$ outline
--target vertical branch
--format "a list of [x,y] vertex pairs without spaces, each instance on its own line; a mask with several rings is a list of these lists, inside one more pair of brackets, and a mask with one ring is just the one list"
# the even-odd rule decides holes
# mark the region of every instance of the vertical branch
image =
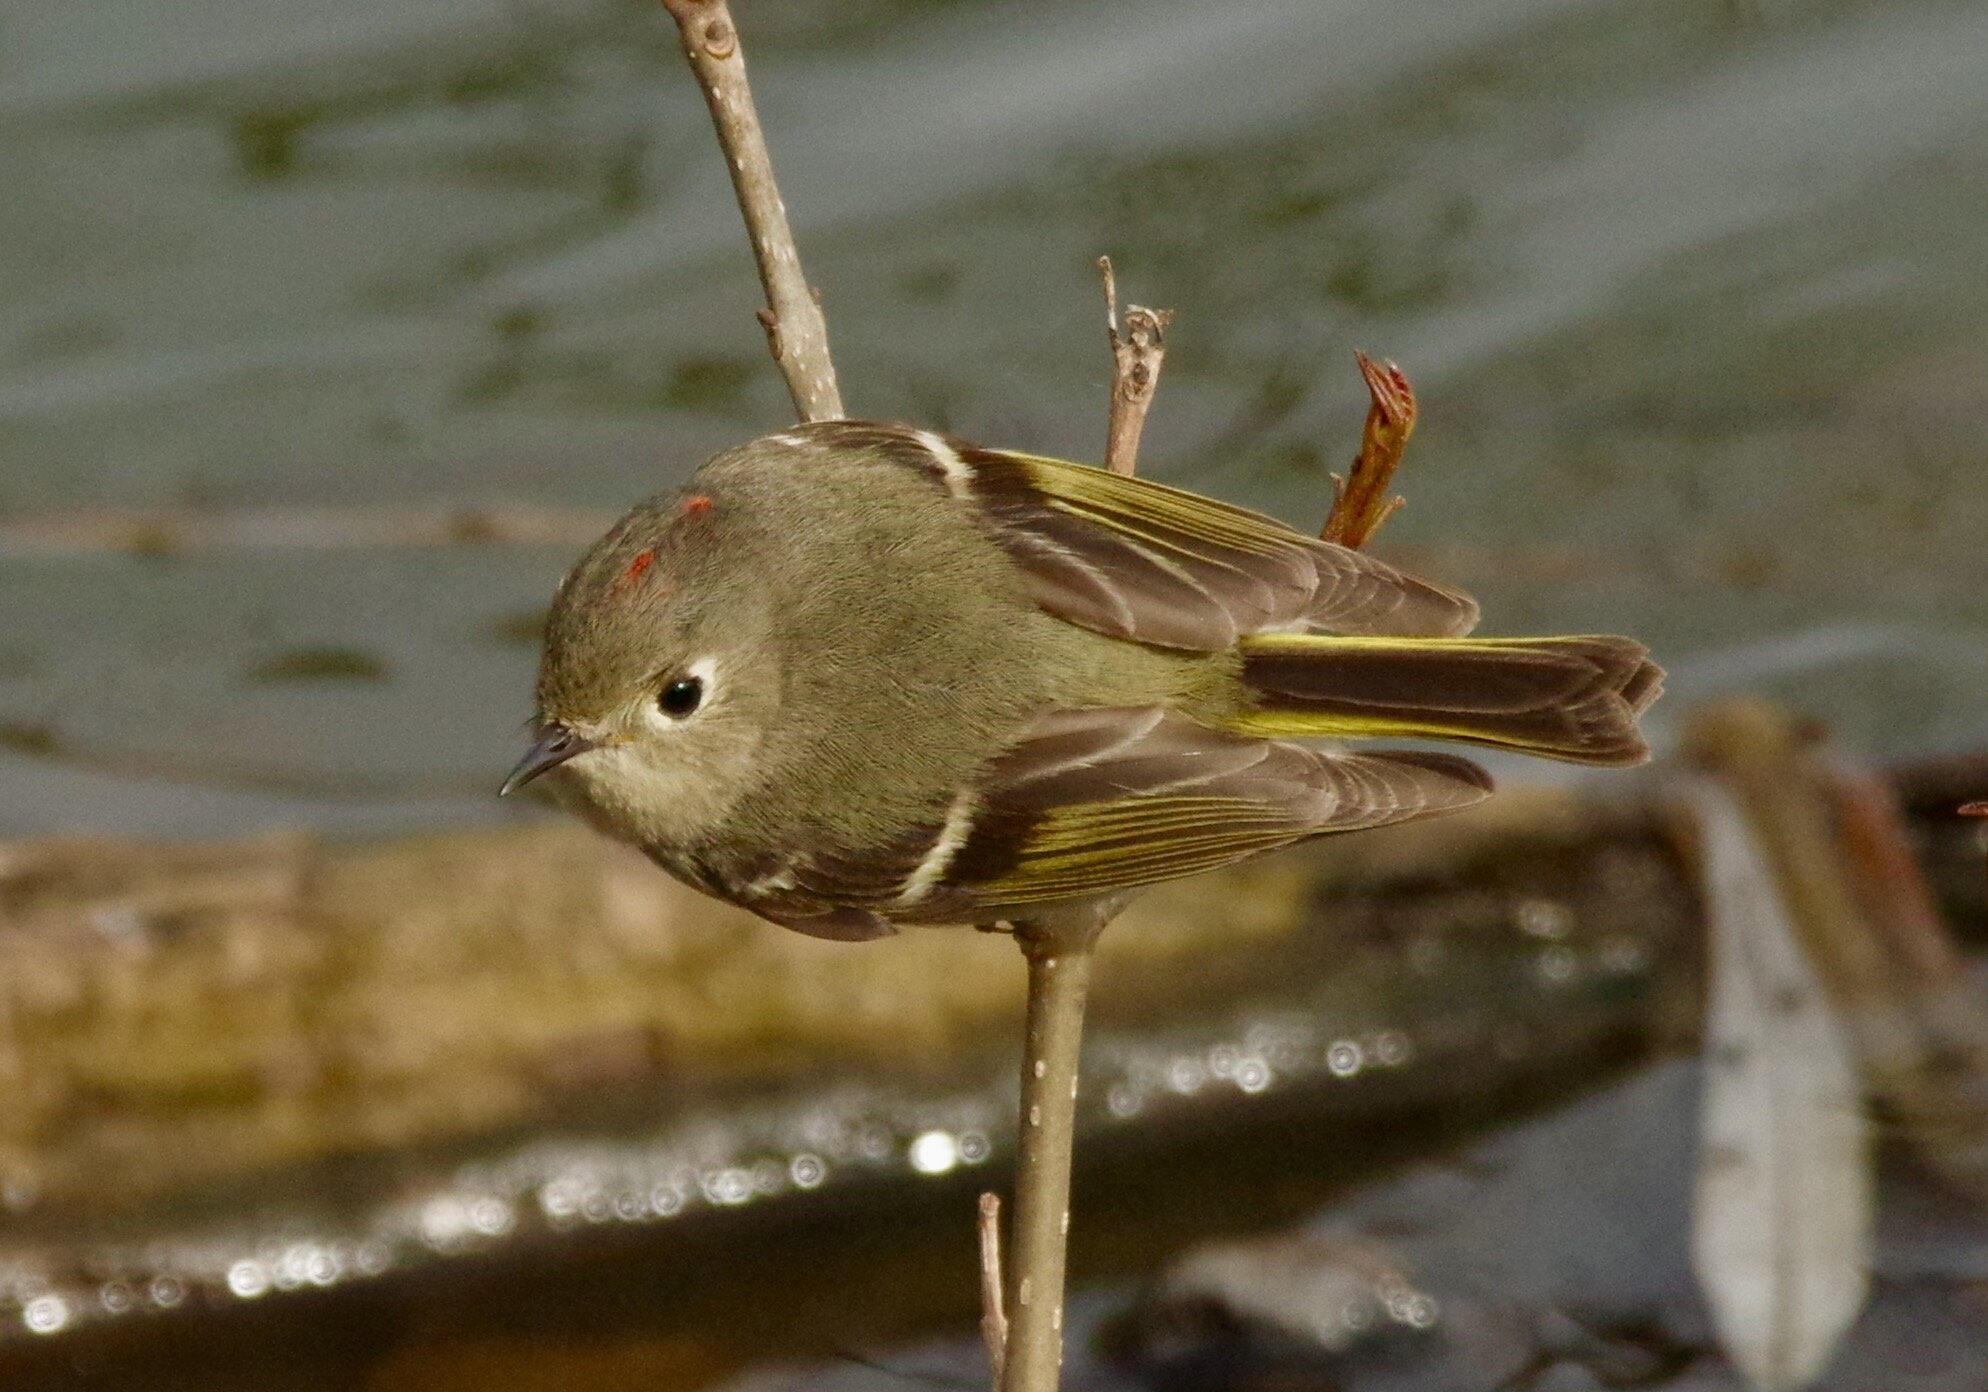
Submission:
[[1356,549],[1364,545],[1403,504],[1403,498],[1389,496],[1388,489],[1416,420],[1415,395],[1404,373],[1392,362],[1377,364],[1363,353],[1354,354],[1372,400],[1363,431],[1361,450],[1346,479],[1333,474],[1334,502],[1321,534],[1322,539]]
[[1174,315],[1171,310],[1154,310],[1134,305],[1127,308],[1123,331],[1119,322],[1114,271],[1108,255],[1098,258],[1106,306],[1108,337],[1116,365],[1110,403],[1105,464],[1113,473],[1133,475],[1145,419],[1156,389],[1165,351],[1164,334]]
[[1094,943],[1102,921],[1016,924],[1015,936],[1028,962],[1028,997],[1012,1244],[1010,1319],[1001,1392],[1056,1392],[1062,1361],[1062,1327],[1079,1055]]
[[[1014,936],[1027,961],[1028,984],[1010,1270],[1004,1283],[998,1243],[999,1198],[983,1194],[979,1211],[983,1316],[982,1328],[998,1392],[1057,1392],[1063,1357],[1063,1322],[1078,1074],[1084,1015],[1096,938],[1118,906],[1014,924]],[[1133,475],[1144,421],[1156,390],[1171,312],[1130,306],[1121,332],[1113,269],[1108,256],[1099,258],[1114,365],[1105,465],[1115,474]]]
[[785,377],[798,414],[805,421],[836,419],[845,415],[828,346],[826,323],[816,294],[805,277],[748,84],[741,44],[726,0],[662,0],[680,30],[686,55],[706,99],[750,238],[768,305],[758,313],[773,357]]

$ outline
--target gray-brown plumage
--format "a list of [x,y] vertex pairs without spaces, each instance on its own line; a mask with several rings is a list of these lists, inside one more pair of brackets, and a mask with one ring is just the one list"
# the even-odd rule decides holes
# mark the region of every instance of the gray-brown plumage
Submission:
[[551,770],[562,802],[691,883],[802,931],[834,938],[876,937],[899,923],[994,922],[1102,900],[1317,835],[1463,809],[1489,794],[1487,776],[1462,758],[1408,751],[1341,752],[1316,741],[1364,735],[1437,736],[1604,764],[1644,758],[1635,718],[1657,693],[1659,672],[1628,639],[1466,640],[1477,610],[1469,598],[1239,508],[1085,466],[983,449],[903,426],[833,421],[795,428],[716,456],[686,487],[638,506],[580,561],[555,598],[537,690],[542,737],[511,783]]

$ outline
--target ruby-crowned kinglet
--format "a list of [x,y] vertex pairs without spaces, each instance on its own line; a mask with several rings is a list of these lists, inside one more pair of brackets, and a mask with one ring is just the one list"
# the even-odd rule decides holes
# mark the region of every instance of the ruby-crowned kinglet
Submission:
[[694,886],[807,934],[854,940],[888,934],[896,924],[1014,922],[1115,902],[1137,887],[1206,870],[1315,836],[1460,810],[1488,796],[1490,779],[1466,759],[1411,750],[1346,751],[1317,741],[1382,736],[1459,740],[1585,763],[1628,764],[1647,757],[1636,718],[1659,692],[1661,673],[1628,638],[1465,639],[1478,614],[1470,598],[1254,513],[1137,478],[1044,458],[994,451],[905,426],[841,421],[800,426],[716,455],[686,487],[638,505],[584,556],[557,591],[537,683],[537,739],[503,789],[546,775],[564,804]]

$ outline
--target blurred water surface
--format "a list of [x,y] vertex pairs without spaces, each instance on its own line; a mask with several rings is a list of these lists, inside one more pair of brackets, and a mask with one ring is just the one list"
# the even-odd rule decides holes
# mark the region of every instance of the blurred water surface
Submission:
[[[1403,362],[1424,399],[1392,552],[1480,592],[1492,630],[1610,628],[1647,637],[1676,672],[1672,709],[1725,688],[1764,684],[1889,755],[1980,743],[1988,668],[1988,278],[1988,107],[1980,99],[1988,10],[1963,0],[1632,0],[1011,4],[741,4],[765,120],[854,409],[1079,458],[1096,453],[1107,369],[1092,261],[1110,251],[1130,296],[1180,311],[1145,463],[1154,475],[1309,521],[1358,432],[1354,345]],[[123,553],[20,545],[41,515],[128,507],[412,509],[498,505],[614,511],[787,411],[751,316],[757,292],[700,104],[663,20],[645,0],[345,0],[302,11],[267,0],[102,0],[86,6],[3,0],[0,21],[0,515],[0,834],[89,826],[136,833],[213,834],[283,821],[372,830],[500,815],[487,795],[527,715],[532,623],[574,545]]]

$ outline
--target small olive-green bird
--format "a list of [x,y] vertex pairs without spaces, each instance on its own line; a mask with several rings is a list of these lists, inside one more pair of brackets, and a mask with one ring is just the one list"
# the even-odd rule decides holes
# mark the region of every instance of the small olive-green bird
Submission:
[[683,489],[644,501],[581,558],[554,598],[537,685],[537,737],[503,791],[546,774],[565,804],[692,885],[801,932],[839,940],[878,937],[903,924],[1027,922],[1111,906],[1139,887],[1212,869],[1319,835],[1458,811],[1489,796],[1488,775],[1461,757],[1410,750],[1345,750],[1343,738],[1408,737],[1462,741],[1588,764],[1631,764],[1647,757],[1636,719],[1659,692],[1661,674],[1640,644],[1617,636],[1469,639],[1478,609],[1470,598],[1252,512],[1141,479],[883,423],[835,421],[786,430],[714,456]]

